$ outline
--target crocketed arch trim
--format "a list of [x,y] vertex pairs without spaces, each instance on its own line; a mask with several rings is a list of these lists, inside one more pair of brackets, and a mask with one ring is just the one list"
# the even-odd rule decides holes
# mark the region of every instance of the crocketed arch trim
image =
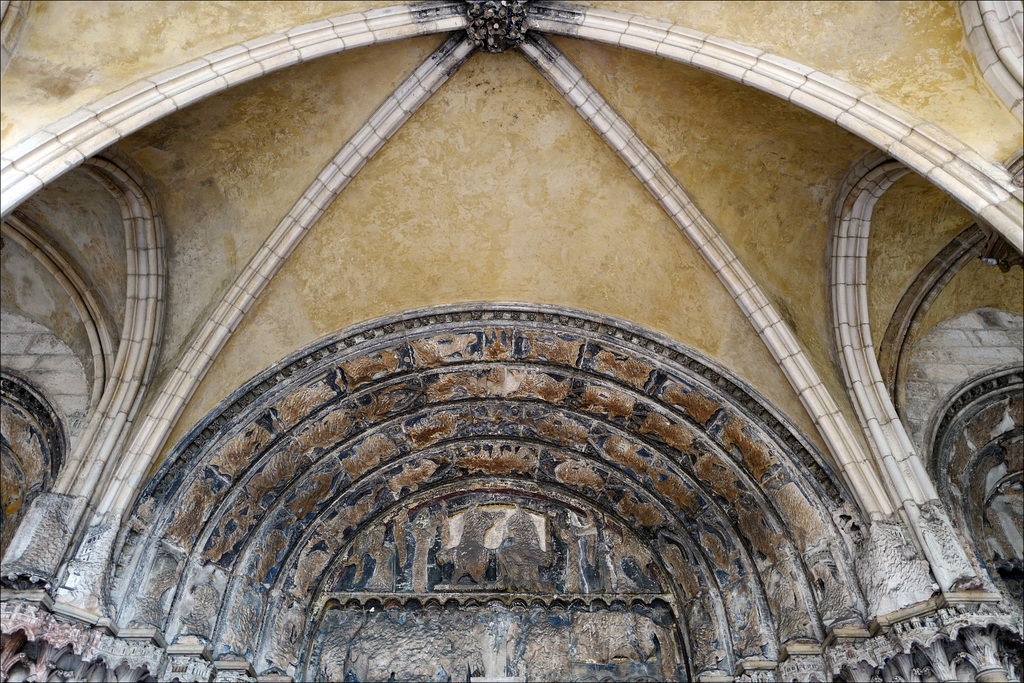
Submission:
[[[216,570],[230,576],[211,638],[219,647],[249,658],[265,645],[241,641],[230,630],[236,605],[259,603],[262,616],[275,613],[265,602],[271,591],[310,606],[320,570],[368,523],[418,491],[465,481],[470,475],[566,492],[625,520],[654,546],[667,536],[681,539],[710,571],[690,571],[714,593],[716,632],[778,633],[760,657],[776,658],[779,644],[793,638],[821,641],[826,628],[863,623],[864,613],[839,518],[863,524],[819,453],[760,397],[716,364],[677,344],[629,324],[558,307],[484,305],[431,309],[385,318],[333,336],[267,370],[226,399],[180,442],[136,504],[121,554],[120,615],[160,627],[166,615],[172,638],[199,572]],[[553,454],[508,472],[460,470],[456,453],[445,457],[452,464],[394,490],[388,484],[440,450],[482,447],[509,441]],[[174,548],[178,594],[169,613],[144,614],[158,548]],[[559,479],[544,463],[567,462],[570,457],[600,472],[609,489]],[[301,582],[295,578],[300,565],[307,572],[310,537],[331,543],[327,557]],[[288,537],[278,555],[266,559],[256,540],[273,529]],[[746,603],[760,623],[737,628],[738,608]],[[718,555],[705,547],[712,531],[723,541]],[[794,626],[780,627],[795,611],[804,613]],[[773,604],[782,583],[787,599]],[[751,657],[750,643],[736,657]],[[261,629],[272,637],[271,623]]]

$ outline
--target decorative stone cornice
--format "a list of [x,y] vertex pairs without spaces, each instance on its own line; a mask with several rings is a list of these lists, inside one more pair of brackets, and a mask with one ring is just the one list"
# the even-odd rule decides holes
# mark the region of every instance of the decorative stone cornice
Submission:
[[492,603],[497,603],[507,607],[515,606],[590,610],[617,607],[625,608],[640,605],[648,607],[661,603],[667,607],[674,599],[671,594],[647,593],[625,594],[563,594],[466,591],[462,592],[440,592],[426,598],[421,594],[341,591],[323,594],[318,601],[317,609],[332,602],[343,608],[355,607],[360,609],[423,608],[447,608],[453,604],[461,608]]
[[981,681],[982,673],[1000,670],[1010,664],[1016,650],[1020,649],[1021,635],[1020,626],[1014,619],[991,604],[995,595],[983,593],[960,593],[937,597],[906,609],[877,619],[872,624],[875,635],[870,638],[847,638],[830,641],[823,652],[827,669],[838,675],[862,672],[866,677],[851,680],[865,680],[872,676],[887,676],[884,680],[897,680],[892,676],[903,676],[905,680],[922,680],[908,678],[902,669],[910,669],[914,651],[926,659],[933,674],[940,680],[962,680],[957,668],[960,664],[968,664]]

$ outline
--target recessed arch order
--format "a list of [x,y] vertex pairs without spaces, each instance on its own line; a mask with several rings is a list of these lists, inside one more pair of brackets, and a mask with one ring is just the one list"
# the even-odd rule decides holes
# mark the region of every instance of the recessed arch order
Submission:
[[[135,503],[120,554],[115,600],[121,622],[203,641],[219,656],[246,658],[259,670],[296,666],[301,655],[297,633],[310,635],[325,599],[341,586],[423,601],[442,582],[461,578],[397,580],[403,566],[416,573],[417,542],[417,513],[430,500],[438,531],[462,529],[470,510],[503,505],[508,519],[533,519],[541,539],[563,538],[567,528],[584,548],[590,542],[635,547],[593,574],[596,590],[548,557],[543,572],[548,582],[521,584],[516,571],[486,590],[577,594],[609,605],[619,595],[648,590],[671,602],[680,625],[704,634],[689,652],[693,672],[732,671],[739,662],[776,661],[783,646],[798,642],[823,644],[832,628],[864,628],[869,619],[851,561],[862,520],[851,499],[812,445],[741,381],[696,352],[628,324],[558,307],[488,305],[429,309],[377,320],[332,336],[268,369],[232,394],[179,442]],[[380,539],[408,539],[409,556],[382,555]],[[484,570],[469,568],[466,590],[483,590]],[[580,541],[585,518],[608,531]],[[478,497],[469,507],[437,503],[457,495]],[[375,568],[386,564],[391,573],[381,579]],[[281,628],[278,619],[296,622],[295,628]],[[575,510],[571,524],[562,510]]]

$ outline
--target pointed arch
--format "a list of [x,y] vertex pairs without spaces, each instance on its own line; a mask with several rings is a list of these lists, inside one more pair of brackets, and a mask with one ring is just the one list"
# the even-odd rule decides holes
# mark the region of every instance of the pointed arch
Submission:
[[[851,500],[811,445],[738,379],[698,354],[632,325],[562,308],[507,306],[433,308],[375,321],[334,336],[283,361],[240,388],[179,443],[135,505],[120,558],[119,612],[125,620],[199,638],[219,649],[252,659],[278,647],[268,615],[300,609],[309,628],[319,598],[356,538],[379,521],[415,507],[415,501],[470,487],[503,494],[555,496],[565,504],[596,509],[635,533],[654,550],[683,619],[708,624],[722,643],[696,656],[697,669],[732,671],[742,662],[775,661],[785,642],[824,642],[827,631],[842,627],[864,628],[867,617],[851,563],[852,545],[822,543],[864,523]],[[162,596],[173,586],[172,604],[161,607]]]

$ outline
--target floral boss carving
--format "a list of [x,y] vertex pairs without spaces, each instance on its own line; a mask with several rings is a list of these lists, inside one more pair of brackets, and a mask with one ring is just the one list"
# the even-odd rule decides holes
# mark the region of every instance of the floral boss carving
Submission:
[[469,22],[467,29],[468,37],[474,42],[478,49],[491,53],[502,53],[523,41],[526,30],[526,0],[470,0],[467,4],[467,15]]

